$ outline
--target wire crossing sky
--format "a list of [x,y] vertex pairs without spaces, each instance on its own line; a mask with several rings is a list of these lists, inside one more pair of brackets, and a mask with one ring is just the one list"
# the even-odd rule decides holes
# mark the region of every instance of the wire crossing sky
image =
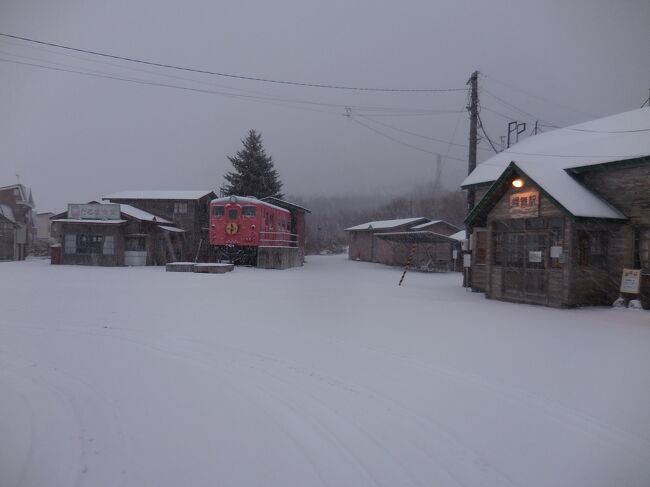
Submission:
[[230,167],[227,157],[235,153],[250,128],[262,133],[267,152],[272,155],[287,195],[408,195],[416,185],[432,183],[437,178],[437,155],[442,155],[440,187],[456,190],[467,171],[468,144],[467,81],[472,71],[479,70],[480,119],[479,163],[495,153],[486,137],[500,150],[510,122],[527,123],[525,137],[537,126],[543,131],[637,108],[649,97],[650,69],[648,62],[650,3],[644,0],[617,2],[603,0],[495,1],[443,0],[439,2],[374,0],[314,2],[248,0],[244,2],[117,0],[111,2],[12,0],[0,3],[0,108],[0,185],[16,183],[16,175],[33,189],[38,211],[63,210],[67,203],[84,202],[121,190],[218,188]]

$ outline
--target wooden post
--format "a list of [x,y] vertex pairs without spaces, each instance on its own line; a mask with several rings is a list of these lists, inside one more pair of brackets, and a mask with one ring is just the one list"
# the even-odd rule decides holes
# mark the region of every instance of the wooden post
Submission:
[[414,243],[409,254],[404,271],[399,282],[398,286],[401,286],[406,274],[408,270],[415,253],[417,245],[418,244]]

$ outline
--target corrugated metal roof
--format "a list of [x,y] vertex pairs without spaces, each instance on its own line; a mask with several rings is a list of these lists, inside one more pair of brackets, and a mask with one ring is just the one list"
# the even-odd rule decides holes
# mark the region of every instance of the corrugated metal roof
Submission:
[[212,190],[187,191],[165,190],[132,190],[113,193],[103,197],[104,200],[121,199],[148,199],[171,200],[195,200],[200,199],[212,193]]
[[426,221],[427,219],[423,217],[417,217],[415,218],[411,218],[388,220],[377,221],[373,221],[347,228],[343,231],[362,231],[367,230],[388,229],[397,227],[411,223]]

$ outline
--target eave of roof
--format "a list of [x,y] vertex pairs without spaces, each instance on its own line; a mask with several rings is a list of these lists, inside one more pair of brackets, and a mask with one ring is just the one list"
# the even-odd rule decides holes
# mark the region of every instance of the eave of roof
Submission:
[[[614,207],[587,189],[563,169],[556,169],[555,174],[564,178],[563,183],[569,185],[571,192],[563,188],[565,194],[559,191],[550,190],[539,180],[540,176],[530,175],[530,166],[527,171],[521,168],[522,164],[511,162],[465,219],[465,223],[472,227],[476,219],[484,212],[489,212],[496,203],[493,198],[501,190],[504,195],[508,188],[504,186],[513,174],[518,174],[527,179],[545,197],[568,216],[575,220],[593,220],[626,221],[627,217]],[[596,209],[590,214],[579,205],[569,204],[566,199],[569,196],[589,199],[588,203],[597,205]]]
[[390,232],[377,234],[377,238],[391,241],[413,243],[432,243],[439,242],[460,243],[457,239],[444,235],[433,232],[423,231],[406,231],[404,232]]

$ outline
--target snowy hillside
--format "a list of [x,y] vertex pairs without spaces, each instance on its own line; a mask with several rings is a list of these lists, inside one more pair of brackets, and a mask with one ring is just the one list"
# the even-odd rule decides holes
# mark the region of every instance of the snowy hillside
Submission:
[[397,286],[400,270],[334,257],[311,257],[305,267],[284,272],[239,268],[226,275],[167,273],[161,268],[107,268],[51,265],[46,261],[0,263],[0,487],[282,486],[452,486],[593,487],[650,486],[650,313],[642,311],[602,309],[559,310],[491,301],[461,288],[459,274],[408,274],[402,287]]

